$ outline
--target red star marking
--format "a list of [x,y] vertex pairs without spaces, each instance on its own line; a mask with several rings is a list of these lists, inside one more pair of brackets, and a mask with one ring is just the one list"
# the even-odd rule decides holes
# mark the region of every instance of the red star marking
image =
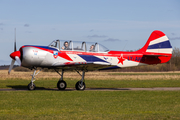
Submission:
[[123,60],[124,62],[125,58],[124,59],[122,53],[121,56],[117,58],[119,60],[118,65],[120,62],[123,66]]

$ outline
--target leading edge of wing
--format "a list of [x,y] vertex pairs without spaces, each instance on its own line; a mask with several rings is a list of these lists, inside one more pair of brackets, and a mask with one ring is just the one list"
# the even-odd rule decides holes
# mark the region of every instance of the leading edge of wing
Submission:
[[54,66],[51,67],[56,68],[71,69],[81,69],[86,68],[86,69],[91,71],[92,70],[96,70],[110,68],[115,66],[110,64],[112,63],[100,62],[66,62],[64,63],[58,62],[52,65]]
[[69,62],[61,63],[63,62],[58,62],[52,65],[55,66],[68,66],[81,65],[93,64],[106,65],[111,65],[111,63],[101,62]]

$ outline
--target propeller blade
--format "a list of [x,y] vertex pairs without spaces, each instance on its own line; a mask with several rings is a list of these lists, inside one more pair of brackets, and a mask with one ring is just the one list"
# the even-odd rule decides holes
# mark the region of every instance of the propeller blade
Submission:
[[21,65],[21,61],[19,57],[17,56],[15,56],[16,61],[19,65],[20,67]]
[[17,51],[16,46],[16,27],[15,30],[15,36],[14,40],[15,38],[14,45],[14,52]]
[[10,74],[11,71],[14,65],[15,61],[16,60],[12,59],[11,64],[9,68],[8,74]]

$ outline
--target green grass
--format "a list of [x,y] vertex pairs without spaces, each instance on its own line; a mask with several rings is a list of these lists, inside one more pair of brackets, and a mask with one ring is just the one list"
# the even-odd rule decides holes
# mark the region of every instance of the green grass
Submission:
[[138,71],[138,73],[134,72],[130,73],[132,72],[126,73],[120,72],[122,73],[108,73],[108,75],[180,75],[180,73],[163,73],[157,72],[159,73],[152,72],[154,73],[148,72],[143,72],[139,73]]
[[[33,91],[0,91],[0,120],[10,119],[11,120],[17,119],[19,120],[30,119],[41,120],[58,119],[67,120],[71,119],[76,120],[82,119],[97,120],[95,119],[102,120],[116,119],[118,120],[122,119],[129,120],[139,120],[143,119],[148,120],[154,119],[152,120],[171,120],[180,119],[180,91],[115,91],[69,91],[47,90],[37,90]],[[92,80],[88,79],[85,81],[87,88],[129,88],[131,87],[136,88],[167,87],[180,87],[180,79],[174,79],[164,80],[160,79],[154,80],[111,80],[107,79],[103,80]],[[27,88],[27,84],[31,81],[29,80],[15,78],[13,79],[0,80],[0,88]],[[36,86],[39,88],[55,88],[58,80],[57,78],[44,79],[40,78],[35,81]],[[73,80],[69,79],[65,79],[68,88],[74,88],[76,83],[78,79]]]
[[[88,88],[144,88],[161,87],[180,87],[180,79],[175,80],[168,79],[170,80],[160,80],[162,79],[156,80],[111,80],[105,79],[107,80],[85,80],[86,86]],[[27,88],[27,86],[30,82],[30,80],[19,79],[15,78],[16,79],[12,79],[0,80],[0,88]],[[58,79],[57,78],[54,78],[50,79],[39,79],[34,82],[35,83],[37,88],[56,88]],[[66,79],[65,80],[67,83],[67,88],[73,88],[75,87],[75,83],[79,80],[78,79],[74,80]]]
[[180,119],[180,95],[179,97],[180,91],[54,91],[48,90],[50,91],[41,90],[43,91],[0,91],[0,120],[9,119],[20,119],[18,120],[27,119],[48,119],[46,120],[53,119],[68,119],[66,120],[73,119],[107,119],[105,120],[114,119],[129,119],[133,120],[146,119],[155,119],[153,120],[162,119],[166,120],[173,119]]
[[[12,120],[16,119],[21,120],[27,119],[44,120],[54,119],[71,120],[84,120],[82,119],[97,120],[95,119],[102,120],[116,119],[118,120],[122,119],[129,120],[152,120],[180,120],[180,91],[115,91],[67,91],[49,90],[45,90],[25,91],[0,91],[0,120],[4,120],[8,119]],[[85,80],[86,86],[88,88],[141,88],[164,87],[180,87],[180,79],[176,78],[177,79],[162,80],[164,79],[148,80],[133,80],[129,79],[125,80],[113,80],[109,79],[99,80],[93,80],[89,79]],[[27,88],[27,84],[31,81],[29,80],[15,78],[13,79],[0,80],[0,88]],[[38,78],[35,82],[37,88],[55,88],[58,80],[57,78]],[[73,80],[65,78],[68,88],[74,88],[76,83],[78,79]],[[140,73],[128,73],[127,75],[145,75]],[[153,75],[163,75],[158,73],[147,73]],[[126,75],[119,73],[116,75]],[[176,73],[171,75],[177,75]]]

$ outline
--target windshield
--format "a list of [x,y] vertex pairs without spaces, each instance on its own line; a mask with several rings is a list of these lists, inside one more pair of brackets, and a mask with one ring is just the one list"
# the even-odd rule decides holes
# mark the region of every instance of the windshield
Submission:
[[87,50],[89,52],[108,52],[109,50],[109,49],[98,43],[88,42],[86,42]]
[[60,41],[58,40],[56,40],[52,42],[47,46],[60,49]]
[[66,50],[77,51],[92,52],[108,52],[109,50],[109,49],[102,45],[98,43],[90,42],[74,41],[57,40],[56,40],[52,42],[49,46],[50,47],[55,47],[61,50]]

